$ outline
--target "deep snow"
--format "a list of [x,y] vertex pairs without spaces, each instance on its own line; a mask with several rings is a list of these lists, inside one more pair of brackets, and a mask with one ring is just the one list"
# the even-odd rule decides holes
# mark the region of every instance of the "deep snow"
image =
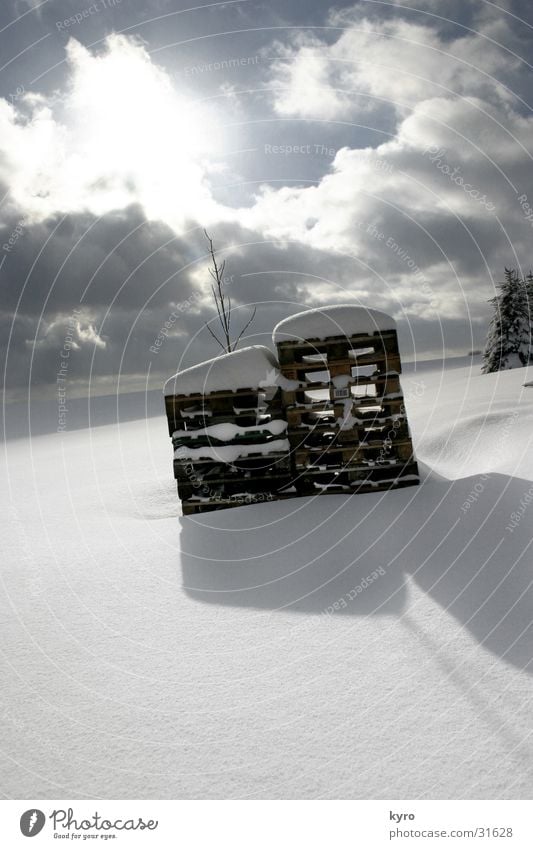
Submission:
[[533,389],[523,387],[526,369],[483,376],[475,369],[423,370],[402,378],[415,445],[425,478],[421,486],[389,493],[293,499],[180,519],[172,474],[171,449],[164,417],[7,442],[5,451],[1,617],[3,684],[0,692],[2,793],[9,797],[206,798],[531,798],[533,788],[532,687],[533,610],[531,532]]

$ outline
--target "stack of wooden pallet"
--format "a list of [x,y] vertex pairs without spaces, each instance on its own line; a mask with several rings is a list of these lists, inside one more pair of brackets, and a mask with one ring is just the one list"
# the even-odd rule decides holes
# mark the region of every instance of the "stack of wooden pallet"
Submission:
[[368,492],[419,483],[418,470],[413,452],[399,377],[401,367],[396,330],[392,319],[380,311],[341,305],[300,313],[281,322],[274,330],[273,339],[277,349],[282,377],[282,407],[287,421],[291,453],[293,482],[299,494],[319,492]]
[[276,382],[278,375],[278,362],[266,347],[253,346],[217,358],[180,372],[166,382],[164,391],[167,417],[174,450],[174,472],[184,515],[284,497],[282,491],[291,485],[287,423],[281,411],[281,394]]

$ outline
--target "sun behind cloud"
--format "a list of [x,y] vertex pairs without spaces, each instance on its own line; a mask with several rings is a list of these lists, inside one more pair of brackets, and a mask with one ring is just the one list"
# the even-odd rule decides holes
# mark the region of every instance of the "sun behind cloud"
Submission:
[[137,203],[141,204],[148,218],[165,221],[179,231],[187,220],[208,221],[225,217],[212,198],[207,179],[208,168],[215,167],[212,134],[206,130],[216,119],[207,108],[196,105],[174,88],[166,72],[153,63],[143,45],[134,39],[114,34],[107,37],[103,53],[95,55],[71,37],[67,45],[68,81],[64,90],[50,99],[28,92],[19,109],[4,100],[0,102],[0,134],[4,158],[5,177],[9,177],[12,201],[33,220],[41,220],[54,213],[90,212],[99,215]]

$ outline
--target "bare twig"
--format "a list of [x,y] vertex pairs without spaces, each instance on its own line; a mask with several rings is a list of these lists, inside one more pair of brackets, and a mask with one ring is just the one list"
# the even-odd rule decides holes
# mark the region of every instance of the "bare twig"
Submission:
[[234,344],[234,348],[235,348],[243,335],[255,317],[256,313],[256,307],[254,306],[252,314],[250,318],[238,336]]
[[211,335],[215,340],[221,347],[224,352],[226,352],[226,348],[223,342],[220,341],[214,332],[213,332],[208,323],[205,323],[205,326]]
[[211,289],[217,313],[218,322],[222,331],[222,341],[214,332],[207,322],[206,326],[212,336],[225,353],[230,353],[236,349],[241,338],[252,322],[256,313],[256,307],[253,308],[252,314],[247,322],[236,338],[232,341],[231,332],[232,308],[231,296],[224,291],[224,282],[223,277],[226,264],[226,259],[219,265],[216,258],[216,253],[211,237],[204,228],[204,233],[209,245],[209,249],[212,265],[208,270],[213,281]]

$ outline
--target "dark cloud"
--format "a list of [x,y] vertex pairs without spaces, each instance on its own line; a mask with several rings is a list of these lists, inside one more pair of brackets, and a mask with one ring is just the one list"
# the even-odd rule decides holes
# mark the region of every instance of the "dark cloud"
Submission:
[[[90,383],[92,393],[150,385],[155,387],[176,370],[218,353],[217,348],[203,324],[214,316],[213,305],[202,294],[207,283],[205,238],[196,228],[187,239],[176,239],[166,227],[145,221],[137,208],[117,215],[109,215],[99,220],[86,215],[69,217],[54,231],[56,220],[27,228],[2,269],[10,301],[2,316],[2,339],[10,339],[6,350],[8,387],[41,386],[52,388],[64,362],[63,351],[69,351],[65,371],[72,392],[85,392]],[[253,233],[227,226],[216,227],[212,234],[221,258],[226,255],[227,292],[233,299],[235,329],[243,326],[250,314],[249,304],[257,305],[257,316],[246,335],[246,344],[269,344],[273,326],[286,315],[325,300],[340,302],[360,298],[363,303],[397,312],[400,305],[386,283],[362,268],[357,258],[313,250],[299,244],[285,244],[261,240]],[[467,349],[472,346],[468,320],[441,321],[437,311],[426,319],[411,316],[407,305],[400,325],[405,354],[422,356],[428,351]],[[14,308],[21,280],[29,281],[16,314]],[[65,257],[83,234],[83,240],[57,275]],[[46,241],[47,245],[28,279],[28,269]],[[94,272],[102,266],[82,298]]]
[[[208,297],[207,244],[202,231],[194,226],[186,237],[179,238],[163,224],[147,221],[136,207],[123,212],[98,218],[88,215],[71,215],[32,225],[22,222],[21,232],[5,257],[1,273],[5,293],[2,340],[10,336],[6,350],[8,387],[27,385],[31,375],[31,385],[54,383],[66,337],[72,337],[68,365],[68,378],[74,382],[114,378],[120,373],[126,387],[132,376],[143,378],[150,371],[158,377],[173,373],[182,357],[185,365],[218,352],[203,324],[214,316],[214,308]],[[339,298],[344,284],[339,260],[334,275],[332,258],[299,245],[280,247],[278,243],[263,241],[255,234],[229,225],[216,227],[212,233],[221,258],[227,255],[227,290],[233,299],[235,327],[243,326],[251,312],[247,304],[258,304],[257,317],[248,334],[249,343],[269,343],[272,326],[289,312],[304,306],[317,279]],[[21,220],[14,215],[0,233],[5,244]],[[166,337],[155,353],[150,351],[162,330]],[[351,260],[343,260],[347,269]]]

